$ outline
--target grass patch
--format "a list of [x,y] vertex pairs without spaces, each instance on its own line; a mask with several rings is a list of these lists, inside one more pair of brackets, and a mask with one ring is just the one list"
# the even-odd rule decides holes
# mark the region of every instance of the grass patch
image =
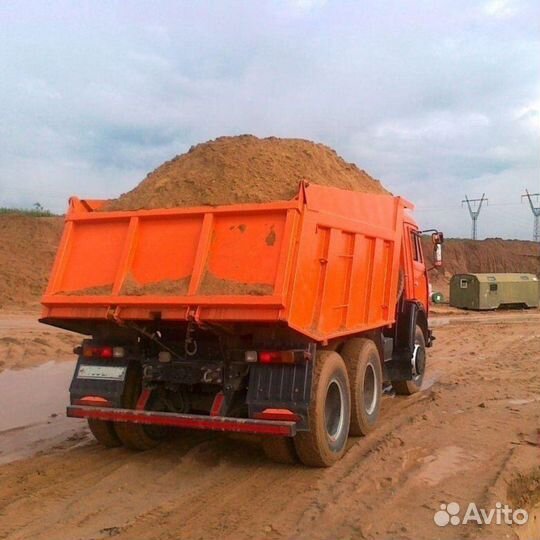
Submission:
[[53,217],[58,215],[46,209],[42,208],[36,209],[37,208],[32,209],[16,208],[0,207],[0,215],[17,215],[33,217]]

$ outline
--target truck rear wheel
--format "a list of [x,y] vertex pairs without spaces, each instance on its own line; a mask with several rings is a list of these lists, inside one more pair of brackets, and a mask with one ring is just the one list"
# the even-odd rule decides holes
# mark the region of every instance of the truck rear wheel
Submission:
[[295,447],[301,462],[308,466],[319,467],[328,467],[340,459],[344,454],[348,436],[350,420],[350,386],[345,364],[341,356],[333,351],[318,351],[313,377],[313,397],[310,405],[308,423],[309,431],[300,431],[294,439]]
[[298,464],[298,455],[296,451],[293,439],[289,437],[268,437],[263,440],[263,449],[267,457],[274,462],[284,464]]
[[156,447],[161,442],[161,438],[153,436],[148,433],[148,427],[140,424],[136,424],[125,422],[115,424],[115,431],[124,446],[133,450],[148,450]]
[[363,436],[370,432],[375,426],[380,412],[382,388],[382,371],[379,351],[372,340],[364,338],[353,338],[348,341],[341,350],[341,354],[347,365],[350,383],[351,405],[351,420],[349,434],[355,436]]
[[[128,448],[135,450],[148,450],[157,446],[164,437],[165,433],[162,428],[126,422],[117,422],[114,424],[115,432],[122,444]],[[139,365],[133,365],[128,368],[123,399],[123,407],[129,409],[135,409],[141,390],[141,381],[142,377],[141,370]]]
[[425,371],[425,341],[424,334],[421,327],[417,324],[415,332],[415,345],[419,345],[419,351],[422,356],[422,360],[419,371],[413,378],[412,380],[402,381],[392,381],[392,385],[398,395],[411,395],[417,392],[421,389]]
[[88,419],[88,426],[95,439],[102,445],[110,448],[122,446],[122,443],[115,431],[114,424],[113,422],[92,419]]

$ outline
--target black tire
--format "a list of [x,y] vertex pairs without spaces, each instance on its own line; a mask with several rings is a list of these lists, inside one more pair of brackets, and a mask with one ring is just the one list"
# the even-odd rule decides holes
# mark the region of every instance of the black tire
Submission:
[[313,377],[312,399],[310,404],[308,421],[309,431],[300,431],[293,440],[298,456],[303,464],[314,467],[329,467],[344,455],[348,436],[350,419],[350,387],[345,363],[339,354],[333,351],[318,351]]
[[[392,385],[398,395],[411,395],[418,392],[421,388],[425,371],[425,366],[421,373],[416,376],[411,380],[405,381],[392,381]],[[419,345],[425,357],[425,340],[423,332],[420,326],[417,324],[415,332],[415,344]]]
[[111,448],[122,446],[122,443],[116,433],[113,422],[92,419],[88,419],[88,426],[95,439],[102,445]]
[[[148,450],[156,447],[164,437],[165,433],[163,429],[133,423],[123,422],[114,423],[115,432],[122,444],[128,448],[135,450]],[[124,392],[122,400],[124,408],[131,409],[135,409],[141,390],[141,381],[142,375],[140,365],[135,364],[128,367]]]
[[262,444],[264,452],[269,459],[277,463],[286,464],[297,464],[299,461],[294,442],[292,438],[288,437],[266,437]]
[[351,406],[351,419],[349,433],[354,436],[364,436],[374,429],[380,412],[382,389],[382,372],[380,354],[375,344],[372,340],[364,338],[353,338],[346,342],[341,351],[342,356],[347,366],[350,384]]

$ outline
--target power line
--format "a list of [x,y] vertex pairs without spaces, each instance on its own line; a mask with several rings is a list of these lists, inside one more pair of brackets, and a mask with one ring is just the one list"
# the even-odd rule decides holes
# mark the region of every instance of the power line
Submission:
[[[447,210],[455,207],[451,205],[447,206],[431,207],[415,206],[415,212],[420,211],[428,211],[443,210]],[[521,203],[490,203],[488,207],[510,207],[521,206]]]
[[488,205],[488,199],[485,198],[485,192],[480,199],[469,199],[467,195],[465,195],[465,200],[462,200],[462,206],[466,202],[472,221],[472,233],[471,235],[473,240],[477,240],[477,222],[484,200]]

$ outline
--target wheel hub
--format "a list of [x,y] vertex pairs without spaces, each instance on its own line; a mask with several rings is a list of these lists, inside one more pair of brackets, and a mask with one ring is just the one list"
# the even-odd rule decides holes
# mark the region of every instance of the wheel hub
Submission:
[[339,436],[343,428],[344,420],[344,402],[342,389],[339,383],[334,378],[330,383],[328,387],[325,405],[325,423],[327,435],[334,442]]
[[367,415],[371,415],[374,411],[376,407],[377,403],[377,379],[372,365],[368,363],[364,376],[364,385],[363,389],[364,401],[364,405],[365,411]]
[[414,378],[421,376],[425,370],[426,359],[425,350],[418,344],[416,344],[414,350],[413,355],[411,360],[412,372]]

